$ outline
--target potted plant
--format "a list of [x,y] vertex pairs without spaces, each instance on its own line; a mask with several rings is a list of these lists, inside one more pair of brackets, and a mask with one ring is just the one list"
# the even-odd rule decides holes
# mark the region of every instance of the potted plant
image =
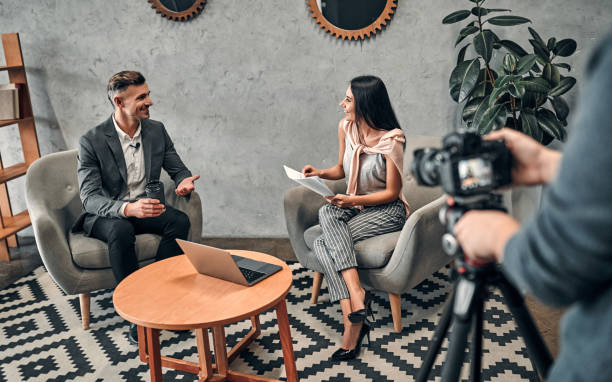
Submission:
[[[546,145],[554,139],[565,140],[567,120],[570,111],[569,106],[562,96],[574,86],[577,80],[573,77],[561,75],[560,70],[571,71],[571,67],[566,63],[558,62],[558,58],[571,56],[575,52],[577,45],[574,39],[563,39],[558,41],[553,36],[545,42],[535,30],[529,26],[528,30],[532,38],[529,41],[533,49],[533,53],[529,53],[518,44],[510,40],[501,39],[494,31],[487,28],[491,26],[502,27],[513,26],[532,22],[527,17],[499,14],[512,11],[508,9],[488,8],[482,7],[486,0],[469,0],[474,6],[470,9],[456,11],[443,18],[443,24],[452,24],[471,18],[470,22],[461,29],[455,43],[456,47],[470,36],[472,40],[459,49],[456,66],[452,72],[449,82],[450,93],[453,100],[463,105],[462,118],[465,123],[482,135],[504,126],[519,130]],[[495,51],[506,52],[502,60],[492,61]],[[473,47],[476,57],[465,58],[469,47]],[[493,62],[497,62],[498,67],[493,67]]]

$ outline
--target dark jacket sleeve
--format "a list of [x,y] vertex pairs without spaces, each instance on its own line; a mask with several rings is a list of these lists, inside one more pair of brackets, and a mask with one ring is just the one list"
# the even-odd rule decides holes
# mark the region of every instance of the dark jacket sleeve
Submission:
[[534,218],[509,240],[505,247],[503,264],[507,274],[522,288],[546,303],[553,305],[569,305],[576,301],[595,297],[612,284],[612,148],[612,122],[610,115],[612,100],[609,95],[612,84],[612,39],[608,38],[598,49],[589,64],[591,71],[585,91],[580,98],[581,103],[575,120],[572,124],[572,133],[565,149],[558,176],[545,192],[541,208]]
[[164,133],[165,149],[164,155],[163,166],[164,170],[168,173],[175,183],[177,187],[183,179],[192,176],[192,174],[187,168],[182,161],[175,149],[173,143],[164,126],[162,124],[163,135]]
[[102,186],[101,170],[99,161],[92,143],[90,135],[86,134],[80,138],[80,144],[78,158],[78,166],[77,170],[80,192],[80,196],[85,212],[99,216],[112,217],[119,217],[119,210],[123,202],[112,198],[105,192]]

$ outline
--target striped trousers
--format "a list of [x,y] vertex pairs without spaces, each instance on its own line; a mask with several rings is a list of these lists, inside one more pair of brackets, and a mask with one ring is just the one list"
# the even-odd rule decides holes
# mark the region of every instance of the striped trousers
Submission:
[[350,297],[349,292],[340,272],[345,269],[358,267],[354,246],[356,242],[382,234],[401,230],[406,220],[406,208],[401,200],[386,204],[366,207],[362,210],[355,208],[341,208],[328,203],[319,209],[319,222],[323,232],[314,242],[314,251],[322,267],[327,284],[331,302]]

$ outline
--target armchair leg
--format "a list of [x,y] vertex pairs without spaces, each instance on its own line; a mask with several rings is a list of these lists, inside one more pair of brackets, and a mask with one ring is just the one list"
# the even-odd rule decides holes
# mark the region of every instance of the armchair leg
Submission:
[[401,295],[392,293],[389,293],[390,306],[391,308],[393,323],[394,327],[394,331],[398,333],[402,331],[401,312]]
[[318,297],[323,277],[323,274],[320,272],[314,272],[313,279],[312,291],[311,296],[311,304],[317,304]]
[[82,318],[82,323],[83,329],[87,330],[89,329],[90,317],[90,293],[81,293],[83,294],[79,294],[80,305],[80,309]]

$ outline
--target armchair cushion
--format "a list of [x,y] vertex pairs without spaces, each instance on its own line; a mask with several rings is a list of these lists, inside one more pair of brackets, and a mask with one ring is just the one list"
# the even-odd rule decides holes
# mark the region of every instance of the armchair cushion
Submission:
[[[108,253],[107,244],[100,240],[90,237],[85,236],[83,232],[75,233],[70,232],[68,239],[73,261],[77,266],[87,269],[98,269],[111,268]],[[139,263],[148,260],[154,260],[160,238],[159,236],[152,234],[140,234],[136,236],[136,254]]]
[[[387,264],[394,250],[400,235],[401,231],[397,231],[381,235],[357,242],[354,247],[359,268],[368,269],[382,268]],[[304,233],[304,240],[309,249],[313,250],[314,246],[314,242],[322,233],[322,228],[318,224],[307,229]]]

